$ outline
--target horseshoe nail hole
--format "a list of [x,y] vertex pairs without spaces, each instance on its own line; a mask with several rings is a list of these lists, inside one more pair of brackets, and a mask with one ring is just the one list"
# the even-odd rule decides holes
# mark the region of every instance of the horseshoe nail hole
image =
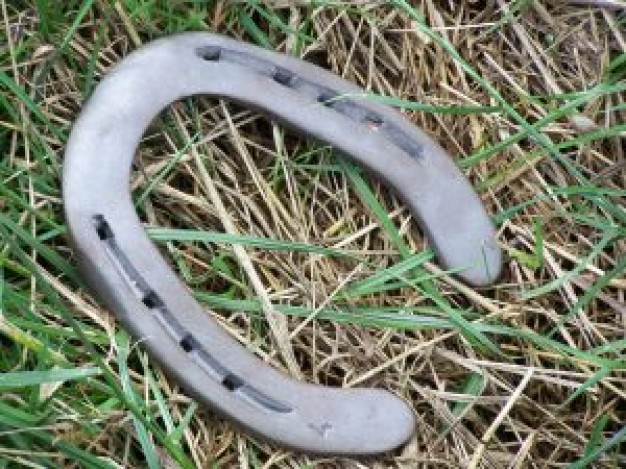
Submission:
[[291,84],[294,78],[294,74],[286,69],[280,68],[276,68],[272,74],[272,78],[278,83],[287,86]]
[[206,61],[219,61],[221,54],[221,49],[216,46],[207,46],[196,49],[196,54],[201,58]]
[[151,289],[142,299],[143,304],[150,309],[160,308],[164,305],[162,301],[158,295]]
[[233,392],[240,388],[244,385],[244,381],[236,375],[232,374],[227,374],[222,380],[222,385],[227,389],[232,392]]
[[180,340],[179,344],[184,351],[188,353],[192,351],[195,347],[195,340],[191,334],[187,334]]
[[320,94],[317,99],[318,101],[328,107],[332,107],[334,104],[339,95],[338,94],[331,91],[325,91]]
[[104,216],[100,215],[95,215],[93,218],[94,223],[96,232],[100,240],[104,240],[113,239],[114,235],[108,223],[104,218]]
[[383,118],[377,115],[373,114],[368,114],[364,119],[364,123],[372,130],[376,131],[380,129],[384,122]]

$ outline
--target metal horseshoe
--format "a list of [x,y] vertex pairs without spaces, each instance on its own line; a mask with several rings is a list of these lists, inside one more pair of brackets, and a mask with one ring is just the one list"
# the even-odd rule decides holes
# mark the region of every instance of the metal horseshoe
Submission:
[[292,380],[248,352],[205,313],[148,238],[133,207],[129,186],[132,161],[145,129],[161,110],[177,99],[200,94],[228,99],[264,112],[300,132],[331,145],[384,181],[406,204],[423,229],[441,264],[472,285],[487,285],[499,276],[502,255],[495,239],[495,230],[475,192],[444,150],[394,110],[366,98],[364,91],[331,73],[304,61],[212,34],[188,33],[155,41],[126,57],[97,87],[75,123],[67,146],[63,177],[63,198],[69,234],[82,272],[89,286],[152,356],[188,393],[254,434],[282,446],[313,453],[341,455],[370,455],[394,449],[410,438],[415,422],[411,408],[401,399],[384,390],[331,388]]

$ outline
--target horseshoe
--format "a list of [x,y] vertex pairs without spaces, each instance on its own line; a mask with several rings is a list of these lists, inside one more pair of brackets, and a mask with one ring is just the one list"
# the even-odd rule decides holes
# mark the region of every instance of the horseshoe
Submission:
[[495,231],[476,194],[444,150],[394,110],[366,98],[362,90],[315,65],[209,33],[187,33],[154,41],[128,56],[102,80],[77,119],[67,145],[63,176],[63,202],[70,239],[87,284],[155,359],[188,393],[254,434],[285,447],[313,453],[341,455],[369,455],[395,449],[412,435],[415,421],[410,406],[390,392],[376,389],[344,389],[313,385],[292,380],[248,352],[205,313],[148,238],[133,207],[129,186],[132,159],[146,128],[162,109],[179,98],[202,94],[229,99],[264,112],[311,137],[326,142],[379,177],[402,198],[423,229],[441,264],[457,272],[459,277],[472,285],[488,285],[500,273],[501,255],[495,239]]

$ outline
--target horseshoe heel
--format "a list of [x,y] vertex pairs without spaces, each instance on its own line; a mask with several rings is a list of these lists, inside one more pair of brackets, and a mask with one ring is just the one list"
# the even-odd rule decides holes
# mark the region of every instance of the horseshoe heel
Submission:
[[331,145],[381,178],[405,201],[427,236],[441,263],[471,285],[487,285],[500,274],[501,258],[494,229],[471,186],[440,147],[393,110],[363,98],[363,91],[330,73],[303,61],[211,34],[188,33],[155,41],[127,57],[100,83],[75,124],[67,147],[63,179],[64,203],[69,233],[82,271],[89,285],[151,354],[186,391],[255,434],[284,446],[315,453],[346,455],[380,453],[394,448],[406,441],[414,429],[414,418],[409,406],[389,392],[372,389],[336,389],[293,381],[253,356],[210,319],[168,265],[143,230],[130,198],[129,179],[134,153],[147,126],[167,105],[182,97],[203,94],[226,98],[265,112],[305,134]]

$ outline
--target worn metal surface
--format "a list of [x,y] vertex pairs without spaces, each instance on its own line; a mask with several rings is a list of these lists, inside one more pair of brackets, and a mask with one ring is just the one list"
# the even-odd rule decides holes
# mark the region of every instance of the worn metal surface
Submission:
[[362,90],[312,64],[214,35],[193,32],[156,41],[128,56],[99,85],[76,121],[67,148],[63,179],[64,201],[69,234],[88,284],[159,363],[190,394],[257,435],[288,447],[316,453],[371,455],[392,449],[406,441],[414,429],[414,417],[407,403],[387,391],[371,389],[335,389],[294,381],[257,359],[212,321],[189,293],[145,234],[131,201],[129,178],[134,153],[147,126],[169,103],[186,96],[202,94],[224,97],[267,113],[303,133],[330,144],[382,179],[403,199],[418,220],[444,266],[459,271],[459,277],[474,285],[486,285],[500,273],[501,257],[492,226],[477,196],[444,150],[395,111],[364,99]]

